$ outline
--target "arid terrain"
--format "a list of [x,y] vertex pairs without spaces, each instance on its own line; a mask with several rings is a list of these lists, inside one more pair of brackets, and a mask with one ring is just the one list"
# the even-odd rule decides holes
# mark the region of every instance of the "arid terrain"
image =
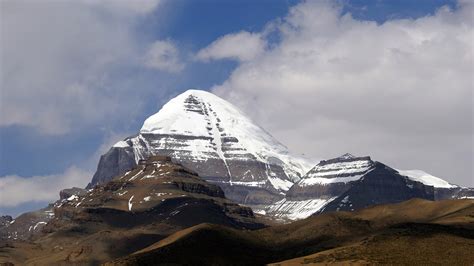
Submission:
[[470,265],[474,262],[474,200],[449,200],[436,202],[414,199],[400,204],[377,206],[352,213],[342,212],[317,215],[304,220],[285,225],[275,226],[253,231],[241,231],[218,225],[202,224],[176,233],[148,247],[126,257],[115,260],[107,265],[152,265],[158,263],[168,264],[261,265],[271,263],[278,265],[295,265],[315,263],[407,264]]

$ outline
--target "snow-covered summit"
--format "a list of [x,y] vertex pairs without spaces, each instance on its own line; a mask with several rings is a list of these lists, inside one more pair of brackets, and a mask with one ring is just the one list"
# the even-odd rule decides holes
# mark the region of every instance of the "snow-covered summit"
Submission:
[[[252,201],[256,203],[277,200],[313,166],[308,160],[291,154],[288,149],[255,123],[236,107],[223,99],[209,92],[198,90],[189,90],[172,99],[168,102],[155,114],[146,119],[139,133],[115,144],[112,149],[100,165],[91,185],[109,180],[114,175],[121,174],[140,160],[152,155],[165,155],[193,170],[208,181],[219,184],[230,198],[239,202],[244,201]],[[253,197],[251,190],[258,190],[257,196]],[[236,187],[245,187],[245,189],[236,189]]]
[[[304,174],[312,165],[306,160],[289,154],[288,149],[246,116],[243,112],[228,102],[210,92],[199,90],[189,90],[172,99],[162,107],[160,111],[146,119],[140,131],[141,134],[170,135],[179,135],[191,137],[201,137],[210,138],[212,146],[203,145],[199,147],[194,147],[193,150],[198,158],[207,157],[203,154],[215,151],[223,161],[229,158],[245,160],[253,157],[263,162],[280,165],[289,172],[291,181],[297,181],[296,176]],[[284,187],[290,187],[289,183]]]
[[216,138],[221,137],[234,137],[238,139],[241,147],[263,159],[270,156],[277,155],[288,154],[287,148],[258,126],[237,108],[228,102],[209,92],[198,90],[189,90],[174,98],[164,105],[160,111],[146,119],[140,131],[143,134],[183,135],[201,137],[213,137],[218,142]]

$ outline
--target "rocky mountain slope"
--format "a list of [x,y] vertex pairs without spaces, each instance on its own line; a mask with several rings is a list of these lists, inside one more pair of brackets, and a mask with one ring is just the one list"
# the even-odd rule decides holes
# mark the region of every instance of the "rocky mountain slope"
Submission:
[[[209,265],[262,265],[274,262],[285,261],[274,265],[299,265],[298,263],[320,263],[324,264],[338,262],[348,264],[358,263],[367,264],[441,264],[470,265],[474,259],[472,248],[474,244],[474,200],[458,200],[430,201],[414,199],[399,204],[381,205],[353,212],[337,212],[322,214],[289,224],[271,227],[253,231],[240,231],[221,226],[205,224],[183,230],[128,256],[112,261],[106,265],[147,265],[158,262],[169,265],[176,264]],[[286,260],[304,256],[310,256],[297,259],[297,263]]]
[[3,216],[0,225],[0,240],[10,239],[15,240],[19,239],[22,240],[27,239],[31,237],[40,232],[42,228],[46,225],[46,223],[54,217],[53,209],[52,204],[46,207],[39,210],[24,213],[20,215],[14,219],[8,216]]
[[178,164],[173,163],[169,157],[155,156],[145,160],[141,160],[136,167],[104,184],[99,185],[89,190],[69,190],[62,193],[65,198],[56,202],[52,207],[54,214],[37,233],[28,237],[26,242],[12,239],[3,239],[4,246],[0,250],[0,262],[9,261],[20,264],[54,265],[63,263],[96,264],[139,250],[179,230],[202,223],[210,223],[223,225],[238,229],[253,229],[262,228],[263,224],[256,219],[251,209],[237,204],[225,198],[224,193],[219,186],[206,182],[190,170]]
[[8,225],[13,221],[13,218],[10,216],[6,215],[4,216],[0,216],[0,228]]
[[255,124],[234,106],[222,99],[208,92],[196,90],[188,90],[171,100],[157,113],[146,119],[139,133],[115,144],[108,152],[101,157],[96,173],[88,187],[106,182],[114,176],[124,173],[136,165],[138,161],[151,155],[167,155],[178,161],[186,167],[196,172],[206,180],[220,186],[224,191],[227,197],[237,202],[251,205],[272,203],[283,198],[286,191],[309,170],[310,165],[307,161],[291,155],[285,147],[264,130]]
[[256,210],[281,219],[297,220],[305,218],[317,212],[343,211],[352,211],[378,204],[396,203],[414,198],[420,198],[430,200],[435,200],[470,197],[474,196],[474,190],[470,188],[463,188],[449,183],[441,179],[420,171],[406,171],[396,170],[379,162],[373,160],[369,157],[357,157],[350,154],[345,154],[336,158],[321,161],[287,191],[285,198],[275,203]]

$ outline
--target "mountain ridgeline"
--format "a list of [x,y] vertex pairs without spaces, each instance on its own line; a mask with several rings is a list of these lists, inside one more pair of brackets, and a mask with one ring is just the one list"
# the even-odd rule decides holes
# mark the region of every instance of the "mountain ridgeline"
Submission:
[[460,187],[420,171],[399,171],[376,161],[372,161],[370,157],[357,157],[350,154],[345,154],[337,158],[322,161],[314,166],[308,160],[291,154],[287,148],[247,117],[235,106],[211,93],[197,90],[189,90],[172,99],[157,113],[146,119],[139,133],[116,143],[108,152],[101,157],[97,170],[88,188],[104,183],[136,166],[139,161],[154,155],[165,155],[197,173],[205,180],[221,187],[228,198],[238,203],[252,207],[254,211],[285,220],[295,220],[304,218],[316,212],[340,210],[354,210],[376,204],[400,202],[415,197],[432,200],[439,199],[472,197],[474,192],[470,189]]

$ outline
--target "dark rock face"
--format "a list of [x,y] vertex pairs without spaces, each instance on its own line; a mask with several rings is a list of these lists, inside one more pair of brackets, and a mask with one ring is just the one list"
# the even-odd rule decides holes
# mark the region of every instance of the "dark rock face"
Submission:
[[408,200],[414,198],[418,198],[430,200],[435,200],[435,195],[434,188],[412,180],[406,177],[401,175],[395,170],[381,163],[376,162],[372,170],[366,174],[358,182],[353,182],[350,188],[325,206],[320,212],[343,211],[353,211],[375,205],[391,203],[396,203]]
[[131,148],[122,148],[112,147],[107,153],[101,156],[97,170],[93,177],[91,183],[86,187],[89,188],[96,184],[101,184],[106,182],[110,180],[114,177],[124,173],[129,170],[136,166],[135,158],[133,156],[133,152]]

